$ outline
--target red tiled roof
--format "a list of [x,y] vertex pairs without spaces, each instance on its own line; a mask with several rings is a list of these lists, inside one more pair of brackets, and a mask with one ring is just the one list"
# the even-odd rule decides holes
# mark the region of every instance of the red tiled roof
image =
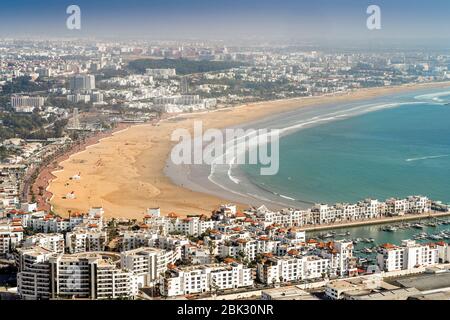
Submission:
[[236,262],[236,260],[232,258],[225,258],[224,261],[224,263],[228,263],[226,264]]

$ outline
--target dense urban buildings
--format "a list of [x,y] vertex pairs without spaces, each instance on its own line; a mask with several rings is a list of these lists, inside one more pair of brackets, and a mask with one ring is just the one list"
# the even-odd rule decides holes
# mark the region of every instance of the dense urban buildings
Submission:
[[[239,45],[213,41],[64,41],[4,40],[0,48],[0,157],[0,258],[14,266],[12,296],[22,299],[259,299],[268,300],[287,299],[300,300],[333,299],[369,300],[374,299],[429,299],[431,294],[447,295],[445,286],[426,287],[429,273],[444,278],[450,274],[450,233],[445,230],[424,232],[424,228],[443,228],[450,223],[445,216],[449,214],[448,205],[423,195],[390,198],[386,200],[366,199],[353,203],[312,203],[309,207],[271,208],[267,203],[244,207],[232,204],[222,205],[208,214],[199,214],[192,205],[187,215],[155,207],[142,212],[129,212],[129,218],[115,216],[99,203],[85,211],[75,210],[70,206],[83,194],[74,191],[76,185],[84,182],[85,174],[75,169],[65,184],[63,196],[49,193],[48,186],[62,161],[94,144],[120,130],[145,123],[157,128],[163,123],[176,123],[193,114],[217,111],[218,122],[225,121],[235,108],[263,101],[293,98],[344,97],[362,89],[444,82],[449,79],[450,54],[443,52],[404,51],[395,50],[375,53],[362,50],[332,50],[318,46],[279,46]],[[382,223],[379,233],[393,233],[406,229],[420,232],[397,243],[378,243],[370,236],[354,236],[347,230],[333,228]],[[71,209],[64,212],[51,201],[61,197]],[[103,168],[105,159],[98,157],[90,167]],[[162,138],[146,135],[147,142],[156,144]],[[121,154],[131,163],[119,145],[110,154]],[[160,191],[145,184],[140,184],[149,193]]]

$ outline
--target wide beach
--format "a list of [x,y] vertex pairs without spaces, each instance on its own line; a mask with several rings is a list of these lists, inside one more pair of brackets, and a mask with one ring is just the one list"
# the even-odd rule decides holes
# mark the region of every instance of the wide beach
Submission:
[[[243,199],[232,197],[227,193],[211,195],[187,189],[182,184],[176,185],[165,173],[169,153],[174,143],[169,140],[174,129],[185,128],[192,132],[194,119],[202,121],[204,128],[224,128],[244,124],[277,114],[308,106],[368,100],[379,96],[416,90],[421,88],[444,87],[450,83],[436,83],[434,84],[412,85],[398,87],[363,89],[347,94],[256,103],[204,113],[178,115],[161,120],[158,124],[146,124],[134,126],[103,139],[79,153],[71,155],[68,159],[60,163],[61,169],[53,172],[54,178],[46,189],[53,195],[50,202],[55,212],[63,216],[70,212],[83,212],[94,206],[103,206],[107,217],[141,218],[148,207],[160,207],[163,214],[174,212],[180,215],[197,214],[210,214],[220,203],[227,203],[229,198],[244,208],[250,203]],[[81,180],[70,179],[80,172]],[[75,199],[65,197],[73,192]]]

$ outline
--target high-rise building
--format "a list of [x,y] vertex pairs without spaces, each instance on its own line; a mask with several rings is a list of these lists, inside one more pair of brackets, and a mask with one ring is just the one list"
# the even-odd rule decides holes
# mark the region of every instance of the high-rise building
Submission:
[[18,292],[20,297],[27,300],[46,299],[71,299],[75,298],[86,299],[101,299],[134,298],[138,294],[137,277],[130,271],[120,268],[120,257],[116,254],[108,252],[82,253],[70,255],[66,254],[54,254],[49,250],[39,247],[34,247],[29,249],[19,249],[18,256]]
[[188,94],[189,90],[188,84],[188,80],[186,76],[183,76],[181,79],[180,84],[181,94],[184,95]]
[[93,75],[76,75],[71,78],[70,79],[70,89],[73,91],[90,91],[94,89],[95,89],[95,76]]

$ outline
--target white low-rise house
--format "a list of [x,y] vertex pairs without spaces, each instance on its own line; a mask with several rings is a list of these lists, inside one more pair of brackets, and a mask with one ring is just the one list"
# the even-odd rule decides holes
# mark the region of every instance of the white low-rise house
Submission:
[[173,265],[178,260],[175,252],[173,251],[154,248],[139,248],[133,250],[121,252],[121,264],[122,268],[130,270],[136,275],[138,276],[138,286],[141,287],[154,285],[155,283],[166,270],[168,265]]
[[343,299],[345,295],[354,292],[358,292],[370,290],[375,289],[379,287],[382,279],[379,275],[373,275],[365,277],[351,278],[331,281],[326,285],[325,289],[325,293],[327,297],[334,300],[338,300]]
[[245,267],[241,264],[233,262],[229,264],[218,264],[177,268],[167,270],[163,279],[161,289],[161,294],[165,296],[173,296],[195,294],[199,294],[209,292],[214,292],[220,290],[235,289],[245,287],[249,287],[253,285],[253,280],[251,274],[251,269]]

